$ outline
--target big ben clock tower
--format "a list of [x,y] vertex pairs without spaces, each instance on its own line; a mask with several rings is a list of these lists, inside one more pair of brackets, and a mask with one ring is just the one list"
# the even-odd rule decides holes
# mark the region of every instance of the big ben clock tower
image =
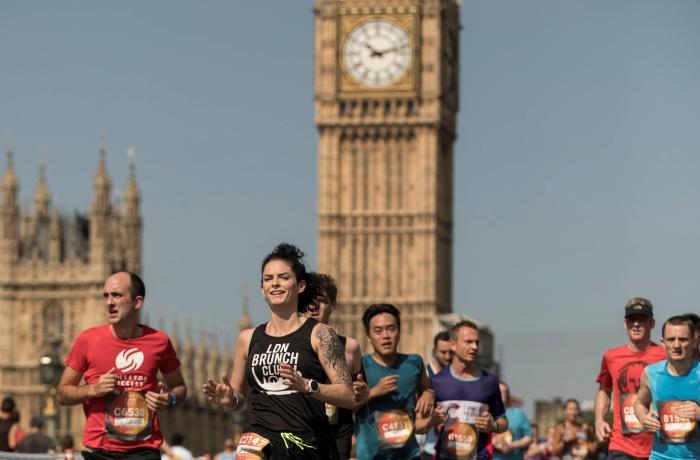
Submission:
[[437,314],[451,312],[452,246],[453,149],[458,101],[457,87],[459,16],[459,0],[315,0],[315,89],[316,121],[319,132],[319,210],[318,269],[336,278],[339,290],[339,308],[333,317],[340,333],[360,338],[365,336],[360,316],[371,303],[392,303],[402,311],[402,352],[426,353],[432,345],[433,321]]

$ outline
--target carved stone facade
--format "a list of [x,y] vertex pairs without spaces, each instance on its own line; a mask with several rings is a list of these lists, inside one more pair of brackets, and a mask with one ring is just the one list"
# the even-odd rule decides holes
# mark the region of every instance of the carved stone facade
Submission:
[[423,354],[430,353],[434,331],[432,325],[436,315],[452,312],[453,149],[458,98],[458,72],[459,0],[315,0],[315,96],[316,119],[319,135],[318,270],[330,274],[338,281],[340,307],[334,315],[334,324],[342,334],[364,338],[361,315],[369,304],[386,302],[395,304],[402,312],[402,351]]
[[[89,213],[62,214],[52,205],[44,165],[40,167],[38,184],[34,192],[32,208],[19,206],[19,183],[14,170],[12,152],[7,151],[7,165],[0,189],[0,315],[3,319],[0,323],[0,396],[11,395],[16,399],[22,417],[20,427],[26,432],[31,416],[45,414],[48,389],[40,382],[39,359],[47,350],[50,340],[60,339],[58,354],[63,361],[79,331],[106,322],[102,296],[104,280],[114,271],[125,270],[141,273],[142,268],[140,195],[132,162],[121,204],[111,199],[111,181],[107,171],[105,150],[101,148],[92,188],[92,206]],[[230,414],[214,408],[205,401],[199,388],[206,378],[218,376],[223,369],[229,370],[233,354],[228,347],[222,351],[213,337],[202,336],[197,344],[193,343],[190,331],[182,342],[176,330],[172,340],[180,356],[190,395],[184,406],[162,415],[165,436],[178,429],[187,436],[187,444],[196,452],[215,452],[221,448],[224,437],[234,435]],[[58,407],[57,434],[71,434],[79,445],[84,423],[82,406]]]

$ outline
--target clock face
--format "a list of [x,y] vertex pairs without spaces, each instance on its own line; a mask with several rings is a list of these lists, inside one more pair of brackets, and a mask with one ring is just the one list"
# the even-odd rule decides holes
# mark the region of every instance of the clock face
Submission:
[[405,30],[395,23],[385,20],[378,19],[364,22],[355,27],[348,35],[343,50],[343,59],[344,65],[349,75],[358,82],[369,87],[379,88],[391,85],[399,80],[405,74],[411,63],[412,57],[412,51],[409,37]]

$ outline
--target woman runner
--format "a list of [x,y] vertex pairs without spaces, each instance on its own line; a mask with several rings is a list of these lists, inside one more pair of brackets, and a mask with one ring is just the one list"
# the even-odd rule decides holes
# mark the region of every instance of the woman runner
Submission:
[[[220,383],[209,379],[202,389],[212,403],[234,410],[241,410],[248,404],[250,420],[249,425],[240,438],[236,453],[250,458],[291,459],[337,459],[337,451],[325,410],[325,403],[350,409],[355,401],[343,346],[332,328],[300,314],[315,294],[306,290],[307,273],[302,259],[304,254],[294,245],[281,243],[262,262],[261,292],[270,308],[270,320],[256,328],[242,331],[237,338],[234,365],[230,381],[226,374],[222,374]],[[245,395],[251,391],[250,401],[246,402]]]

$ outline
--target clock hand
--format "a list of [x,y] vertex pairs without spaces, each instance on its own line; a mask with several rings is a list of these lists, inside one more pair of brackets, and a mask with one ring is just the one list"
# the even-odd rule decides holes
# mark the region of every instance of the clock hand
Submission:
[[381,56],[382,56],[387,53],[392,52],[398,52],[398,47],[396,46],[380,51],[377,51],[377,53]]
[[365,45],[370,51],[370,57],[382,57],[384,53],[376,50],[368,43],[365,43]]

